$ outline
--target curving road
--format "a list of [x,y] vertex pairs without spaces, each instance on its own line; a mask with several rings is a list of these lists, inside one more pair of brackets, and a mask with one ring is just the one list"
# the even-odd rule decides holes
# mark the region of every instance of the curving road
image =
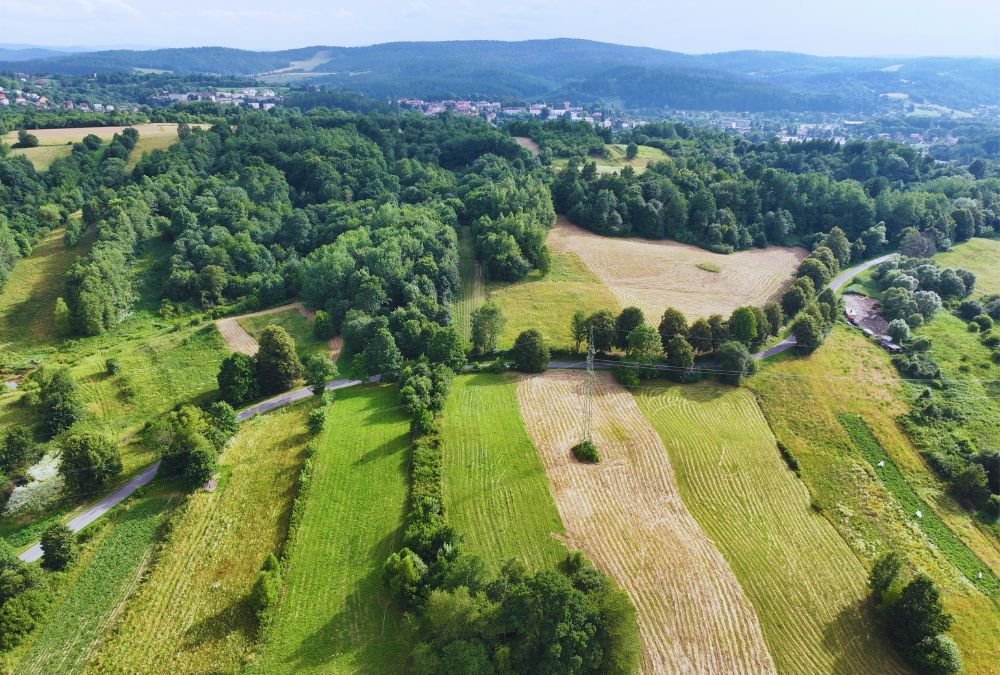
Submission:
[[[852,279],[859,274],[896,256],[896,253],[890,253],[854,266],[843,271],[826,286],[833,291],[837,292]],[[754,359],[761,360],[786,351],[797,344],[795,336],[790,335],[779,343],[752,355]]]

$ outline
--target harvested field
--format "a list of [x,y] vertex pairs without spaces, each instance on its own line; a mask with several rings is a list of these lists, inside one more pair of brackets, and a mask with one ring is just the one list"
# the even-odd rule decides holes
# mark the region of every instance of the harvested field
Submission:
[[539,145],[535,141],[528,137],[515,136],[514,139],[519,145],[529,151],[533,157],[538,155],[540,151]]
[[[636,306],[642,309],[648,320],[656,325],[665,309],[672,306],[683,312],[690,320],[716,313],[727,315],[738,306],[761,305],[779,294],[783,286],[792,276],[806,253],[805,249],[772,247],[721,255],[696,247],[675,242],[601,236],[575,226],[563,217],[549,233],[548,244],[553,251],[575,253],[616,296],[621,306]],[[719,272],[707,271],[705,265],[718,266]]]
[[524,423],[542,458],[570,547],[582,549],[600,569],[611,576],[628,594],[637,610],[643,646],[643,672],[756,673],[776,672],[755,611],[723,557],[684,506],[664,445],[638,408],[634,398],[604,373],[599,375],[594,394],[593,438],[602,456],[601,464],[582,465],[571,458],[570,447],[579,440],[584,378],[583,373],[554,370],[542,375],[522,379],[517,391]]
[[699,524],[718,546],[755,607],[778,670],[783,673],[897,673],[901,670],[890,650],[873,638],[878,632],[864,605],[867,597],[866,570],[826,518],[811,509],[808,490],[782,460],[774,438],[752,394],[746,389],[706,382],[690,385],[652,385],[635,393],[640,408],[658,432],[674,465],[681,495]]

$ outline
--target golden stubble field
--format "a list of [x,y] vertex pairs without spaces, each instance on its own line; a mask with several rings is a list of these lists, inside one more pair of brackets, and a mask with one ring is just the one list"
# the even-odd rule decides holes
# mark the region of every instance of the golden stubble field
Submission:
[[632,395],[613,381],[609,374],[601,373],[594,388],[593,437],[603,457],[598,465],[584,465],[572,459],[570,447],[580,439],[585,376],[581,372],[553,371],[520,380],[517,391],[524,424],[540,455],[565,530],[567,546],[583,550],[598,567],[613,578],[627,592],[637,610],[643,645],[642,671],[648,673],[776,673],[755,610],[715,545],[704,533],[683,504],[663,442],[640,411]]
[[[623,306],[636,306],[642,309],[647,319],[655,325],[667,307],[676,307],[690,320],[718,313],[728,316],[737,306],[760,305],[777,296],[794,274],[806,251],[800,248],[774,247],[755,249],[724,255],[677,242],[600,236],[583,229],[560,217],[547,238],[552,251],[574,253],[582,259],[590,270],[609,288]],[[699,268],[698,263],[720,270],[715,272]]]

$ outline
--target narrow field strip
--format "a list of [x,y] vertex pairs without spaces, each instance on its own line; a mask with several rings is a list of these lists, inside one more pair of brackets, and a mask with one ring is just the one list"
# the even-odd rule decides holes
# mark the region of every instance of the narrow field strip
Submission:
[[966,578],[982,592],[994,596],[1000,595],[1000,582],[990,568],[986,565],[955,536],[930,507],[910,486],[861,418],[856,415],[843,414],[836,416],[850,437],[854,446],[865,458],[873,468],[887,489],[895,497],[904,513],[925,533],[930,540]]
[[89,666],[92,672],[233,672],[255,656],[256,620],[248,597],[265,556],[277,550],[286,532],[297,475],[304,457],[306,404],[245,421],[219,463],[223,477],[214,491],[196,491],[171,522],[170,531],[142,587],[116,623],[116,627]]
[[257,670],[268,675],[275,673],[401,672],[408,650],[400,613],[389,602],[382,580],[383,565],[389,554],[400,546],[408,492],[409,419],[399,406],[397,390],[391,387],[358,387],[340,392],[327,417],[326,427],[316,442],[311,484],[297,535],[288,552],[288,563],[284,575],[284,592]]
[[467,549],[487,561],[497,563],[513,556],[534,570],[551,569],[566,555],[566,547],[552,536],[563,533],[563,526],[549,490],[545,470],[521,420],[518,405],[516,380],[504,375],[477,374],[455,378],[444,412],[442,429],[444,475],[443,488],[446,514],[449,522],[463,536]]
[[130,501],[116,514],[113,529],[101,543],[91,563],[81,575],[69,596],[54,612],[32,648],[17,667],[18,673],[80,673],[97,643],[112,622],[115,612],[134,587],[151,552],[150,547],[168,512],[168,499],[158,496]]
[[461,335],[467,340],[471,340],[471,315],[474,310],[486,302],[485,286],[483,282],[481,267],[476,258],[470,228],[461,227],[459,237],[459,266],[460,286],[458,296],[454,305],[454,322]]
[[637,404],[659,434],[676,474],[681,495],[699,524],[717,545],[755,607],[779,673],[851,672],[856,674],[903,672],[889,650],[880,644],[874,623],[866,608],[866,571],[830,523],[810,509],[808,491],[783,462],[763,415],[749,391],[706,382],[688,386],[666,385],[636,390]]
[[579,372],[551,371],[542,375],[524,378],[517,388],[522,417],[545,466],[555,501],[566,529],[567,545],[582,550],[626,591],[637,609],[643,645],[643,671],[649,673],[763,673],[776,672],[754,609],[721,554],[696,523],[682,501],[666,451],[659,437],[643,416],[631,394],[603,373],[599,375],[593,399],[593,438],[603,458],[597,465],[583,465],[571,458],[570,447],[580,440],[585,376]]

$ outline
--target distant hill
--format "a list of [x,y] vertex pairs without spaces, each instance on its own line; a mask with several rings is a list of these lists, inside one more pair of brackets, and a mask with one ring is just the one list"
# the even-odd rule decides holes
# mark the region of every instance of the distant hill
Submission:
[[968,58],[838,58],[776,52],[744,51],[699,55],[573,39],[513,41],[396,42],[363,47],[316,46],[284,51],[260,52],[216,47],[145,50],[118,50],[12,59],[0,54],[0,71],[15,68],[36,73],[82,74],[142,68],[188,73],[259,76],[270,83],[304,81],[334,85],[377,96],[546,98],[556,100],[563,97],[579,101],[613,101],[630,108],[671,108],[762,111],[769,110],[866,112],[879,107],[882,94],[904,94],[917,101],[959,109],[983,105],[1000,105],[1000,60]]

